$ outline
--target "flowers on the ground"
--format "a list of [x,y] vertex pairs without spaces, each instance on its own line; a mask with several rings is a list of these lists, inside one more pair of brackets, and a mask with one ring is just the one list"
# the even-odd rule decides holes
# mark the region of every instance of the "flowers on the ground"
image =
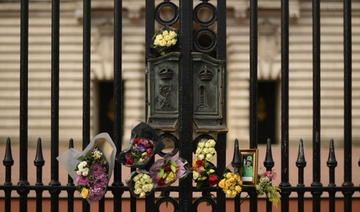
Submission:
[[196,186],[199,188],[218,185],[219,179],[219,178],[216,173],[215,169],[216,169],[215,165],[210,162],[206,160],[202,160],[195,159],[193,162],[192,167],[193,179],[196,183]]
[[239,194],[242,190],[242,182],[241,178],[239,174],[235,173],[229,171],[224,174],[224,178],[221,180],[220,180],[219,184],[218,184],[220,188],[222,188],[224,192],[228,197],[232,197],[232,198]]
[[144,138],[134,138],[130,148],[125,154],[125,158],[124,165],[129,166],[137,165],[141,165],[147,163],[154,154],[154,141]]
[[198,142],[197,148],[195,152],[196,158],[200,160],[206,160],[211,161],[214,157],[216,153],[215,147],[216,143],[217,142],[213,139],[203,139]]
[[176,157],[172,157],[170,158],[160,159],[155,162],[150,169],[150,173],[155,182],[156,187],[163,187],[168,186],[173,183],[178,179],[180,179],[184,177],[188,174],[188,170],[187,163],[186,161],[180,158]]
[[96,147],[86,155],[77,159],[80,161],[76,167],[75,171],[76,175],[75,182],[77,186],[77,189],[80,193],[83,198],[92,201],[100,200],[104,196],[109,179],[108,172],[108,163],[100,150]]
[[280,200],[279,194],[280,190],[280,188],[276,186],[272,185],[272,180],[275,178],[276,174],[275,172],[271,171],[267,171],[260,175],[259,183],[256,186],[257,192],[258,190],[259,195],[265,194],[268,199],[276,205]]
[[141,173],[135,172],[130,180],[133,182],[130,182],[130,188],[133,194],[137,197],[143,198],[150,193],[151,193],[154,187],[153,180],[149,174],[140,172]]

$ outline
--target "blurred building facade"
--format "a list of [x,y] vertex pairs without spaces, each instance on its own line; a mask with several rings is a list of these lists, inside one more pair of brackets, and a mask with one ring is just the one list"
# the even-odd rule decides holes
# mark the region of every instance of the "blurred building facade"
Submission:
[[[301,137],[310,144],[312,138],[312,0],[290,0],[290,71],[289,75],[290,115],[290,142],[295,145]],[[342,144],[343,136],[343,35],[342,0],[323,0],[321,4],[321,77],[321,110],[322,140],[327,143],[330,138],[334,138],[338,146]],[[60,37],[60,138],[63,143],[71,138],[80,141],[82,132],[82,1],[64,0],[61,2]],[[236,136],[244,144],[248,143],[249,127],[249,33],[248,0],[228,0],[227,36],[228,52],[227,70],[228,74],[228,139],[233,140]],[[37,136],[49,141],[50,135],[50,100],[51,10],[51,2],[46,0],[30,1],[29,37],[29,143],[35,143]],[[272,137],[275,143],[279,143],[280,131],[280,70],[281,66],[280,43],[280,1],[268,0],[259,0],[259,83],[258,116],[261,133],[259,142],[264,142],[266,137]],[[113,2],[108,0],[92,0],[92,10],[91,117],[92,136],[103,130],[110,129],[113,116],[111,82],[113,78]],[[123,0],[123,46],[122,69],[125,82],[124,140],[129,139],[131,128],[136,121],[144,120],[145,110],[145,60],[144,51],[145,39],[144,0]],[[0,0],[0,140],[9,137],[16,141],[19,134],[19,92],[20,6],[18,1]],[[353,1],[353,8],[353,135],[354,143],[360,143],[360,82],[360,1]],[[202,1],[194,0],[194,6]]]

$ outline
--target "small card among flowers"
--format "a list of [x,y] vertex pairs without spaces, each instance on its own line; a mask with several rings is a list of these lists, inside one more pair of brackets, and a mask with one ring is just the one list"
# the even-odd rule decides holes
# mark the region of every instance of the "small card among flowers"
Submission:
[[106,192],[107,186],[111,176],[114,167],[116,151],[116,148],[110,136],[106,133],[101,133],[93,138],[89,145],[85,148],[83,152],[79,152],[72,148],[65,152],[57,158],[59,162],[68,172],[75,182],[76,188],[80,193],[82,197],[90,202],[102,199]]

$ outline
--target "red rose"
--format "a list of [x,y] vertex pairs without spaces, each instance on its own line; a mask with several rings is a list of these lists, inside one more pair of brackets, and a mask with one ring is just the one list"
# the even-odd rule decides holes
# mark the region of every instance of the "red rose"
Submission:
[[153,153],[153,149],[150,148],[145,151],[149,154],[152,154]]
[[164,171],[168,172],[173,170],[171,168],[170,166],[169,166],[165,166]]
[[219,183],[219,179],[217,175],[213,174],[214,175],[210,175],[208,179],[208,182],[209,186],[213,186],[218,184]]
[[139,138],[135,138],[133,142],[134,144],[138,144],[140,141],[140,139]]
[[127,166],[128,165],[132,165],[134,161],[133,158],[129,157],[131,158],[127,158],[126,161]]
[[196,160],[196,165],[200,167],[203,166],[204,166],[204,162],[201,160]]
[[161,186],[165,184],[165,180],[166,179],[160,178],[158,182],[158,185]]

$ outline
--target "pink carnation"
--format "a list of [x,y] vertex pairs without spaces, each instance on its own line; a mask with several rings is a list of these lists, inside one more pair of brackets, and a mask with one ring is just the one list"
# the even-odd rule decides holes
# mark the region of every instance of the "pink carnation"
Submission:
[[88,177],[79,175],[76,177],[76,183],[77,185],[86,186],[89,182],[89,181]]

